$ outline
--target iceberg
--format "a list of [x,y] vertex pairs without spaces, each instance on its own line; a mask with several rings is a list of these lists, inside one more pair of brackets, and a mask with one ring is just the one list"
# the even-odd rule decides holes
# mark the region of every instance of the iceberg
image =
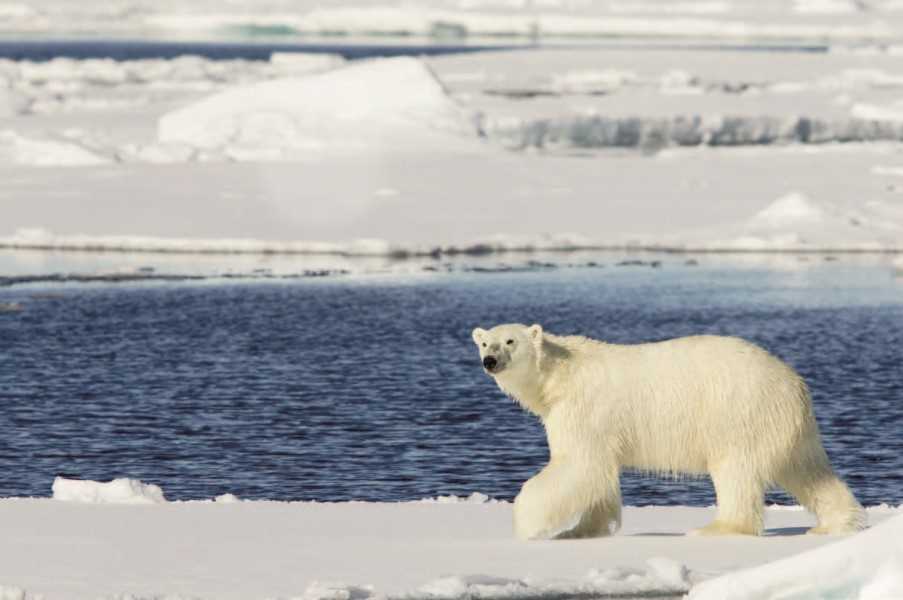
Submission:
[[299,78],[283,78],[230,89],[164,115],[158,124],[158,142],[166,144],[181,143],[209,151],[218,151],[237,159],[276,158],[328,151],[383,151],[421,148],[425,140],[445,136],[474,139],[479,134],[474,118],[454,102],[426,64],[416,58],[400,57],[365,61],[314,76]]

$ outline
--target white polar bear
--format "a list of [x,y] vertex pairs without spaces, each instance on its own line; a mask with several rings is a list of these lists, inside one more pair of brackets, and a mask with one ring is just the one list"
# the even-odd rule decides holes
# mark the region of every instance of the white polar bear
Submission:
[[793,369],[761,348],[735,337],[699,336],[638,345],[613,345],[578,336],[560,336],[544,333],[540,325],[511,324],[472,331],[485,368],[502,390],[543,421],[550,451],[550,464],[524,484],[514,503],[514,530],[521,539],[598,536],[612,533],[620,524],[620,469],[625,468],[664,474],[710,474],[717,495],[717,519],[694,534],[760,534],[763,528],[763,494],[770,484],[782,487],[819,518],[813,533],[845,533],[862,529],[866,521],[861,506],[833,471],[823,449],[806,384]]

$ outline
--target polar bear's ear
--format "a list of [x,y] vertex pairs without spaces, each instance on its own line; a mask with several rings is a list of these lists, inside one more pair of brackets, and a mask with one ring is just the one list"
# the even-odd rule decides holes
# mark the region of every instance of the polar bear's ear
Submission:
[[484,336],[487,332],[483,329],[478,327],[474,329],[472,333],[472,337],[474,342],[479,345],[482,341]]
[[533,342],[537,342],[541,341],[543,332],[542,326],[538,324],[535,324],[527,328],[527,332],[530,338]]

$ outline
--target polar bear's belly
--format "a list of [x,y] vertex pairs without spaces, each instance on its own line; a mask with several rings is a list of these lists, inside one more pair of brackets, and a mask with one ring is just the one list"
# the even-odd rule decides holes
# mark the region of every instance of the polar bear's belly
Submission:
[[709,469],[709,458],[702,453],[698,452],[688,453],[686,448],[682,452],[672,451],[668,452],[666,446],[659,443],[658,447],[648,444],[644,447],[636,449],[623,457],[621,464],[625,469],[646,472],[678,475],[682,474],[691,475],[701,475],[707,473]]

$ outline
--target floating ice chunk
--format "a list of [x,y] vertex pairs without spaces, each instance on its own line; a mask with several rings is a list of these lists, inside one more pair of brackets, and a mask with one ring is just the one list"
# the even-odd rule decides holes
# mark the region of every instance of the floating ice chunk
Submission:
[[152,594],[154,595],[134,594],[127,593],[125,594],[119,594],[112,596],[103,597],[101,600],[201,600],[194,596],[173,595],[169,594],[162,595]]
[[432,598],[440,600],[491,598],[495,599],[518,598],[617,596],[627,595],[636,596],[677,594],[686,592],[691,588],[690,573],[684,565],[665,558],[652,558],[647,561],[647,568],[626,568],[616,567],[592,570],[579,580],[569,582],[559,581],[541,581],[528,579],[515,579],[482,575],[455,575],[438,578],[420,587],[414,593],[402,594],[400,598]]
[[795,0],[793,3],[794,12],[801,14],[830,15],[845,14],[849,14],[858,12],[857,4],[849,0]]
[[689,588],[690,584],[689,577],[689,571],[686,566],[671,559],[660,557],[653,557],[646,561],[649,571],[649,575],[670,586],[674,589],[684,589]]
[[0,5],[0,18],[6,19],[34,17],[38,14],[36,10],[26,4],[17,2],[2,2]]
[[688,597],[692,600],[721,600],[728,597],[734,600],[745,600],[839,598],[852,598],[872,600],[896,598],[903,584],[903,514],[889,519],[878,526],[835,543],[764,565],[737,571],[702,583],[694,587]]
[[53,499],[62,501],[95,504],[161,504],[167,502],[160,487],[152,484],[146,484],[138,480],[123,478],[113,480],[109,482],[98,482],[87,480],[75,480],[56,477],[52,485]]
[[75,143],[56,139],[41,139],[25,137],[11,130],[2,130],[0,134],[0,163],[9,163],[26,166],[73,166],[96,165],[110,163],[108,159],[95,154]]
[[160,164],[180,163],[186,162],[194,158],[197,151],[189,145],[181,143],[153,143],[148,145],[130,144],[122,147],[118,154],[122,160]]
[[369,586],[358,586],[332,582],[323,582],[313,581],[301,596],[291,600],[365,600],[373,595],[373,588]]
[[855,103],[851,109],[851,115],[855,118],[867,120],[891,122],[903,122],[903,107],[896,105],[886,107],[863,103]]
[[637,74],[631,71],[616,69],[570,71],[552,78],[551,89],[560,93],[610,93],[638,80]]
[[0,585],[0,600],[43,600],[43,595],[32,594],[18,587]]
[[24,104],[19,96],[11,90],[8,82],[2,73],[0,73],[0,118],[14,116],[22,111]]
[[262,151],[273,151],[277,154],[319,151],[332,148],[347,149],[418,147],[424,136],[449,133],[464,137],[476,137],[477,131],[474,119],[450,99],[442,85],[423,62],[414,58],[402,57],[366,61],[322,74],[301,78],[285,78],[240,87],[220,93],[165,115],[159,121],[158,138],[161,142],[182,143],[205,149],[222,150],[239,159],[246,155],[257,159]]
[[438,578],[418,588],[418,592],[428,598],[440,600],[449,600],[490,597],[494,598],[517,597],[526,595],[530,587],[526,582],[520,580],[482,575],[457,575]]
[[242,502],[236,495],[230,493],[226,493],[215,497],[214,502],[222,504],[232,504]]
[[448,496],[439,496],[435,498],[426,498],[420,501],[426,503],[451,504],[461,503],[476,504],[492,504],[499,503],[500,501],[492,498],[485,494],[478,492],[474,492],[467,496],[456,496],[452,495]]

